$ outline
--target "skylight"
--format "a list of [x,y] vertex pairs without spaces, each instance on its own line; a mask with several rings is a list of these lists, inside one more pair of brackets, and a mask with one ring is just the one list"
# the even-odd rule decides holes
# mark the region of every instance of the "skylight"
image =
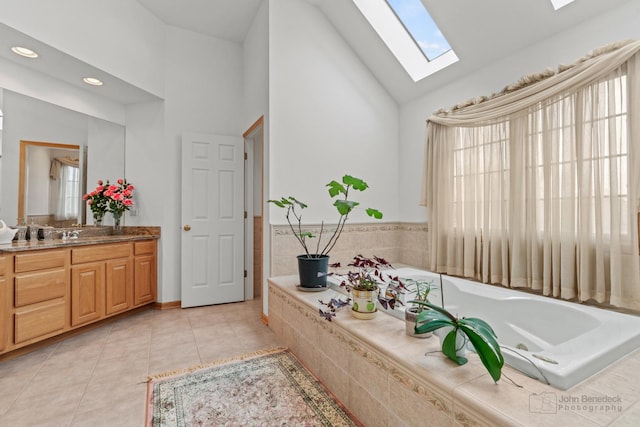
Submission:
[[573,2],[575,0],[550,0],[555,11]]
[[356,5],[411,77],[416,82],[458,61],[457,57],[420,0],[352,0]]

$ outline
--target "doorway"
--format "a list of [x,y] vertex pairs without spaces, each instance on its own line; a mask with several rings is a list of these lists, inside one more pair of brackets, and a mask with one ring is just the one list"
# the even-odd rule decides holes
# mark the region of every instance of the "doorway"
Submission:
[[246,299],[257,298],[262,298],[263,266],[264,249],[263,242],[264,171],[264,115],[255,122],[243,134],[246,155],[245,170],[245,209],[247,216],[245,223],[245,269],[247,276],[245,287]]

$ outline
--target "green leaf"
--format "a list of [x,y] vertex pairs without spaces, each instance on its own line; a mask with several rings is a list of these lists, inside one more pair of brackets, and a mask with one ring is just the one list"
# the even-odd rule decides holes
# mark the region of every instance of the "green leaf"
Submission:
[[311,232],[305,231],[307,232],[303,232],[299,233],[299,236],[304,239],[305,238],[313,238],[315,237]]
[[342,216],[349,214],[359,203],[354,201],[346,200],[335,200],[334,205]]
[[298,200],[294,197],[293,196],[289,196],[289,200],[297,205],[302,209],[309,207],[304,203]]
[[372,208],[368,208],[367,207],[366,212],[368,216],[373,217],[377,219],[382,219],[383,215],[381,211]]
[[285,207],[284,203],[278,200],[269,200],[266,202],[271,203],[272,203],[281,208],[283,208]]
[[442,352],[448,357],[455,362],[460,365],[464,365],[469,360],[456,354],[456,338],[457,332],[455,328],[449,332],[443,341],[442,346]]
[[423,323],[421,323],[416,320],[416,325],[414,328],[415,333],[421,334],[422,333],[432,332],[446,326],[454,326],[452,322],[448,320],[438,319],[434,319]]
[[450,313],[445,309],[439,306],[433,304],[427,301],[417,300],[412,300],[408,302],[412,304],[424,306],[443,314],[453,321],[457,321],[457,318]]
[[334,180],[327,184],[329,194],[332,198],[336,196],[341,193],[346,195],[346,189],[343,185],[338,182]]
[[342,180],[345,185],[350,186],[356,190],[360,191],[364,191],[368,188],[368,184],[364,181],[361,179],[348,175],[344,175],[342,179]]
[[[504,360],[497,342],[493,334],[488,333],[484,326],[474,322],[468,322],[469,319],[461,319],[459,323],[459,327],[468,337],[475,349],[481,361],[495,382],[499,380],[501,376],[501,370],[504,364]],[[479,320],[477,319],[470,319],[473,320]]]

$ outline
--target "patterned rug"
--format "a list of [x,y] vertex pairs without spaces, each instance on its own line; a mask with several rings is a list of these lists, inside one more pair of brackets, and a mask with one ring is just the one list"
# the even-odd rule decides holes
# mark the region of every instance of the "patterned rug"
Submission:
[[290,352],[284,349],[273,349],[253,353],[205,366],[200,366],[181,372],[163,374],[148,378],[147,426],[341,426],[361,426],[323,387],[299,362]]

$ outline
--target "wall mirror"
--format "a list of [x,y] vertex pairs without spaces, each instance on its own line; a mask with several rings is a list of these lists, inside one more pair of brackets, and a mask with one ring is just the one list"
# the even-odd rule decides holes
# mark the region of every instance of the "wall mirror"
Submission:
[[[0,218],[10,225],[25,223],[47,224],[57,226],[67,226],[75,223],[86,224],[87,219],[85,202],[81,200],[83,193],[94,188],[98,179],[113,181],[124,176],[125,154],[125,130],[124,126],[90,116],[4,89],[0,89],[2,93],[0,107],[3,117],[0,144]],[[67,183],[69,190],[62,191],[53,178],[60,175],[61,166],[65,161],[64,157],[78,158],[78,170],[63,168],[64,172],[77,173],[77,181],[71,177]],[[62,208],[61,194],[64,194],[66,208]],[[71,207],[76,201],[77,210]]]
[[84,162],[80,155],[80,146],[76,145],[21,140],[20,145],[20,154],[18,200],[18,221],[25,224],[29,222],[52,225],[58,227],[68,227],[78,222],[78,218],[84,217],[81,194],[86,193],[86,179],[82,179],[84,175]]

